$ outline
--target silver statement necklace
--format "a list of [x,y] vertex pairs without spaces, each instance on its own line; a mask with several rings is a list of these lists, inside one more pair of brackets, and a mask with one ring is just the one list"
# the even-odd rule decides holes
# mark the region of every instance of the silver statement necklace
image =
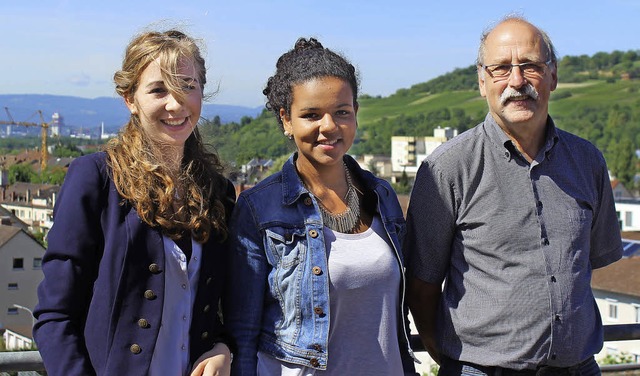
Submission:
[[344,212],[337,214],[331,213],[324,205],[320,199],[318,199],[324,224],[326,226],[337,232],[344,233],[353,233],[353,232],[359,221],[361,212],[360,211],[360,199],[356,189],[353,184],[349,170],[345,164],[344,166],[348,189],[345,198],[347,204],[347,208]]

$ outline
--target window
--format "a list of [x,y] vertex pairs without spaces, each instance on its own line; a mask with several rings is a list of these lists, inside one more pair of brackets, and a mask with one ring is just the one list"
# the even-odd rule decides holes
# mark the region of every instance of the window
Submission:
[[14,258],[13,261],[13,269],[16,270],[20,270],[24,269],[24,259],[22,258]]
[[625,226],[632,226],[632,212],[626,212],[625,215]]
[[8,308],[7,313],[9,315],[17,315],[18,313],[18,308],[13,307],[9,307],[11,308]]
[[42,258],[34,258],[33,261],[33,269],[41,269],[42,263]]
[[636,323],[640,323],[640,305],[635,305],[634,303],[635,315],[635,321]]
[[609,320],[612,320],[617,321],[618,319],[618,302],[615,300],[611,299],[607,299],[609,305],[608,308],[608,316]]
[[9,283],[8,286],[8,290],[18,290],[18,283]]

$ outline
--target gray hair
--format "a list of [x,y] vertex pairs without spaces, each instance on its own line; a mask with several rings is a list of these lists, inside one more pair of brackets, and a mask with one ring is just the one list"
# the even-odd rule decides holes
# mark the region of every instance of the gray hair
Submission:
[[479,67],[483,65],[486,51],[486,40],[489,34],[494,30],[496,26],[505,22],[510,21],[521,22],[529,24],[536,28],[539,32],[546,47],[548,60],[553,64],[557,64],[557,52],[548,34],[536,26],[527,21],[524,17],[517,15],[506,15],[500,22],[485,30],[481,36],[476,63]]

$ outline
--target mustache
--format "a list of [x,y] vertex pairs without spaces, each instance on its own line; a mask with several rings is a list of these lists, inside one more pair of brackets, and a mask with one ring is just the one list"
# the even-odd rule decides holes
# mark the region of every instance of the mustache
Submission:
[[529,83],[519,89],[515,89],[511,87],[507,87],[503,92],[500,97],[500,103],[503,105],[509,100],[513,98],[524,96],[528,96],[537,101],[539,95],[536,89]]

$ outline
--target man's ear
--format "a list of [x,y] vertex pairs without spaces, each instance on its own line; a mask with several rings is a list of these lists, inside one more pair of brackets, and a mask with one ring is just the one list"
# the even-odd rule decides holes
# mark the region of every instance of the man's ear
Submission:
[[554,62],[551,67],[551,71],[552,81],[550,90],[553,91],[557,88],[558,81],[557,72],[557,62]]
[[484,69],[480,66],[477,66],[477,70],[478,82],[480,93],[482,97],[486,97],[485,84],[485,73]]

